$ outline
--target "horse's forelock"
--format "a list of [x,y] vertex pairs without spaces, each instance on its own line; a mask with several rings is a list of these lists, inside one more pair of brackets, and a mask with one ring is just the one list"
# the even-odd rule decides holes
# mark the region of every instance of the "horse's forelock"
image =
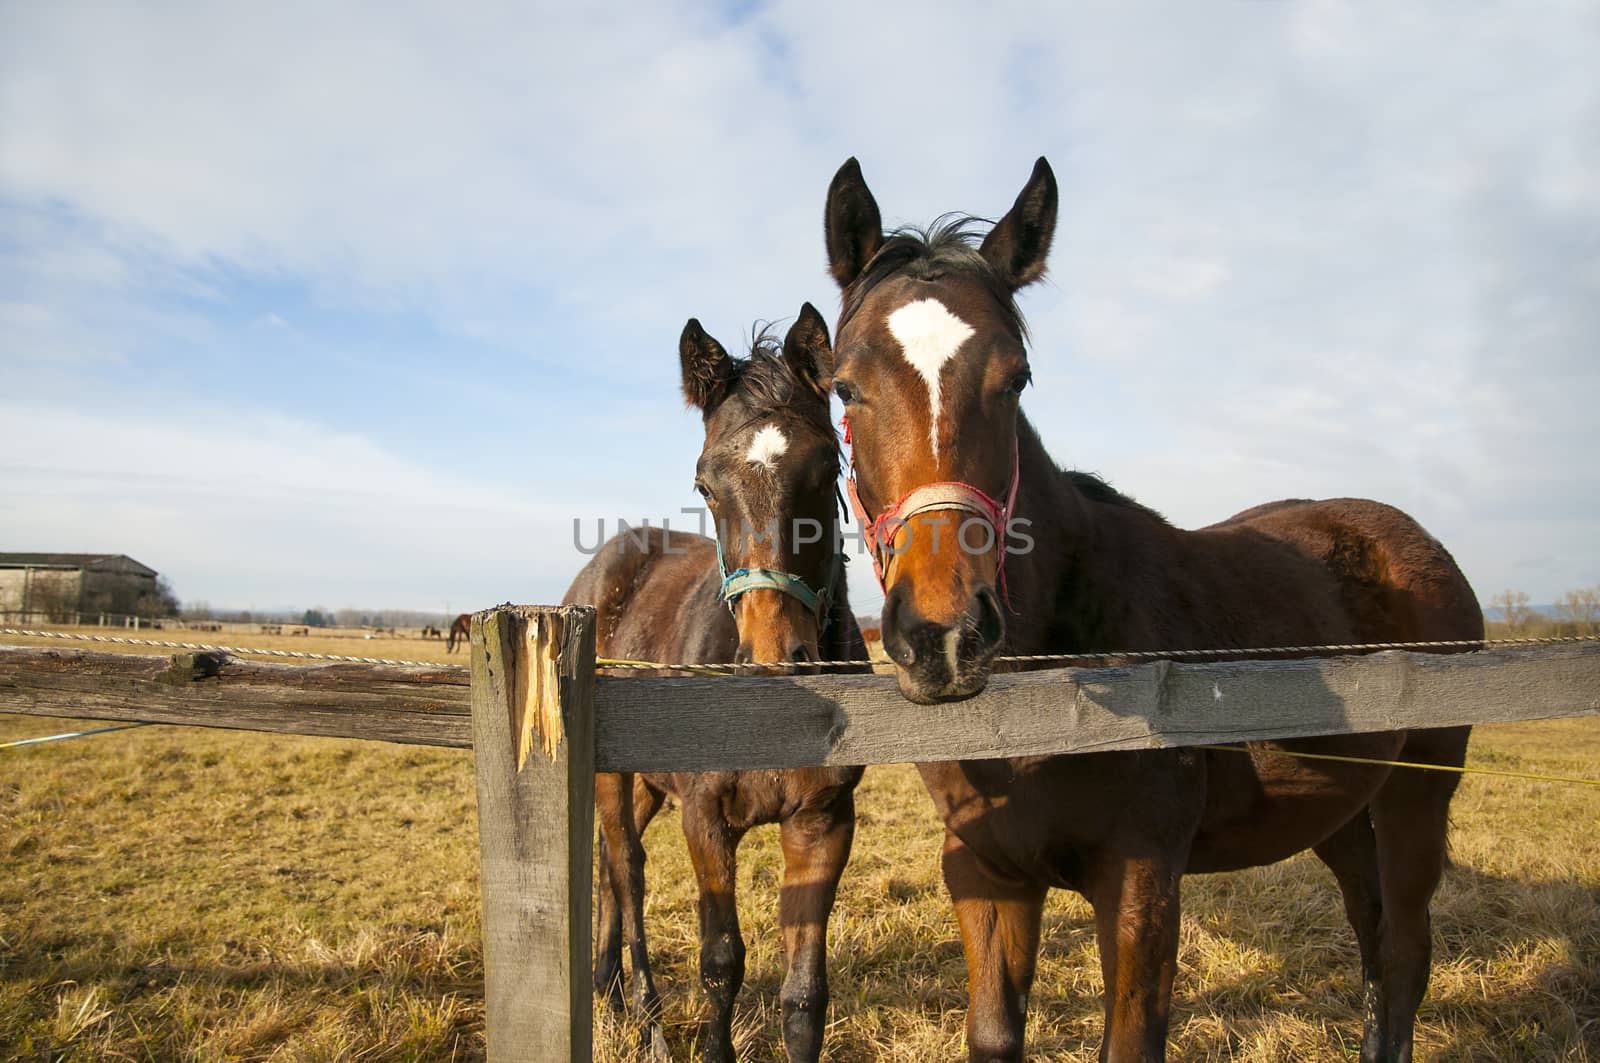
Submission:
[[753,330],[748,358],[735,360],[734,381],[729,397],[738,395],[752,414],[752,422],[777,413],[786,413],[797,417],[825,438],[835,438],[827,396],[818,394],[800,378],[782,352],[782,343],[769,323],[758,323]]
[[842,332],[874,289],[893,276],[906,275],[919,280],[931,280],[951,274],[967,274],[981,281],[1002,311],[1003,320],[1018,340],[1026,343],[1029,331],[1012,290],[983,256],[978,246],[994,222],[965,214],[945,214],[926,227],[905,226],[892,231],[859,276],[845,289],[835,335]]

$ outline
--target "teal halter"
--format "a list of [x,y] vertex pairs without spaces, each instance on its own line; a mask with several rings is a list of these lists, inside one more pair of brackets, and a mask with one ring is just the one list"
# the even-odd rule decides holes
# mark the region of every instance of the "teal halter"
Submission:
[[721,581],[719,595],[732,612],[736,598],[753,590],[768,589],[789,595],[799,601],[816,617],[819,633],[828,627],[835,588],[842,574],[845,557],[842,551],[835,550],[830,566],[827,582],[820,590],[814,591],[799,577],[785,571],[763,568],[741,568],[729,573],[726,566],[721,539],[715,539]]

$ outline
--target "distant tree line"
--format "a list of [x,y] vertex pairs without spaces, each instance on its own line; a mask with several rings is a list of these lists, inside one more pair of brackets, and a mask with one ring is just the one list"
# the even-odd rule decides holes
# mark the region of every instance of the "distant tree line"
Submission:
[[1492,637],[1542,637],[1600,635],[1600,585],[1565,592],[1548,612],[1536,609],[1530,603],[1530,596],[1524,591],[1506,589],[1492,596],[1487,604],[1494,614],[1485,613],[1487,633]]
[[331,610],[322,606],[304,609],[260,610],[234,610],[213,608],[208,601],[198,600],[184,604],[180,614],[184,620],[242,623],[270,623],[291,624],[312,627],[374,628],[378,629],[432,626],[447,626],[450,619],[440,612],[390,609],[347,609]]

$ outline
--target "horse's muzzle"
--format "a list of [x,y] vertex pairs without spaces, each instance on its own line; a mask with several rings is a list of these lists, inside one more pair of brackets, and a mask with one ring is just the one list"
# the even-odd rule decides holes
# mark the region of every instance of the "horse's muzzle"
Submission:
[[976,589],[963,612],[951,622],[926,618],[918,611],[908,581],[901,580],[888,592],[881,625],[884,650],[895,664],[901,692],[909,700],[923,705],[963,699],[981,691],[987,682],[995,656],[1004,637],[1004,620],[996,593],[986,585]]

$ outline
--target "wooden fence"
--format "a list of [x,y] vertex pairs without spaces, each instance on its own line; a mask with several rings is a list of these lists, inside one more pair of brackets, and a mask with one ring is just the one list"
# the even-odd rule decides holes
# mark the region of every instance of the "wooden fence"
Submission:
[[1600,714],[1600,641],[1446,654],[1387,652],[1355,657],[1208,663],[1167,662],[995,675],[983,693],[962,703],[918,707],[901,698],[891,675],[648,678],[595,676],[594,614],[590,609],[504,606],[474,616],[470,673],[459,668],[333,664],[306,666],[248,662],[210,652],[154,657],[32,647],[0,647],[0,712],[193,725],[470,748],[476,751],[489,1055],[492,1060],[588,1060],[591,1046],[590,923],[594,772],[775,768],[890,763],[1121,750]]

